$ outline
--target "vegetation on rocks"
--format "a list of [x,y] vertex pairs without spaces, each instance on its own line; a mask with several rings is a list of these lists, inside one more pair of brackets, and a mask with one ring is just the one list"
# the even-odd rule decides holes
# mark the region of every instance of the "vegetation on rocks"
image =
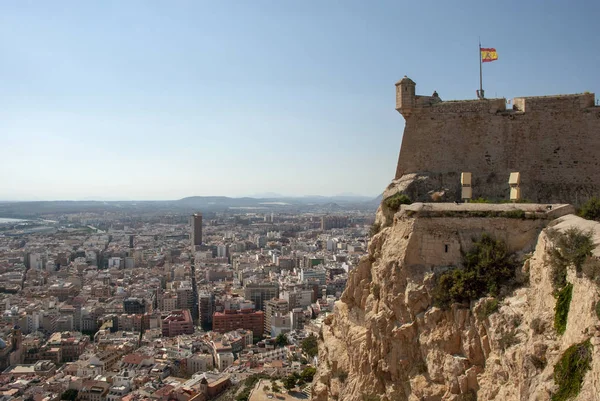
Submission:
[[590,369],[592,358],[592,347],[589,339],[581,343],[572,345],[563,354],[560,359],[554,367],[554,381],[559,387],[557,392],[552,395],[552,401],[565,401],[575,397],[579,394],[586,372]]
[[445,309],[455,302],[464,303],[479,299],[485,296],[498,296],[501,286],[508,284],[514,277],[516,265],[514,255],[509,253],[503,241],[494,239],[485,233],[479,240],[475,241],[472,249],[463,255],[464,268],[454,268],[438,275],[434,289],[434,304]]
[[549,253],[549,257],[551,269],[551,279],[557,301],[555,308],[554,326],[558,334],[563,334],[566,330],[568,315],[572,297],[573,285],[567,282],[567,275],[569,266],[574,266],[578,274],[582,273],[589,279],[597,282],[600,278],[600,269],[597,262],[592,257],[592,252],[595,247],[592,236],[592,232],[585,232],[575,227],[572,227],[563,232],[551,229],[546,232],[553,246]]
[[500,338],[498,342],[500,348],[504,351],[510,347],[514,345],[519,344],[520,342],[517,336],[517,331],[513,327],[513,329],[505,331]]
[[401,193],[396,193],[396,194],[389,197],[384,200],[383,203],[390,209],[394,211],[395,211],[399,210],[401,205],[404,204],[411,204],[412,200],[406,195]]
[[590,220],[600,221],[600,198],[593,197],[584,204],[579,211],[579,216],[584,218]]
[[369,236],[372,237],[378,233],[380,233],[379,232],[381,228],[381,224],[379,223],[373,223],[370,228],[369,232]]
[[567,283],[557,294],[557,300],[555,310],[554,326],[558,334],[562,334],[566,331],[568,315],[572,298],[573,286],[571,283]]
[[567,270],[570,265],[574,266],[579,274],[583,269],[584,264],[589,260],[595,247],[592,236],[592,232],[585,232],[575,227],[567,229],[564,233],[551,229],[547,230],[547,234],[554,247],[549,252],[552,274],[552,282],[555,290],[557,291],[566,286]]
[[480,319],[484,319],[488,317],[492,314],[498,311],[499,307],[499,303],[497,299],[489,299],[484,302],[481,306],[478,311],[478,316]]

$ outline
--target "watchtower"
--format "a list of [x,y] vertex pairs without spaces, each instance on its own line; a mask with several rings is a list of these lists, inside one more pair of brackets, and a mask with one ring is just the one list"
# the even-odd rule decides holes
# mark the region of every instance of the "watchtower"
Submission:
[[402,79],[395,84],[396,88],[396,110],[406,118],[411,114],[415,106],[416,98],[415,91],[416,83],[405,75]]

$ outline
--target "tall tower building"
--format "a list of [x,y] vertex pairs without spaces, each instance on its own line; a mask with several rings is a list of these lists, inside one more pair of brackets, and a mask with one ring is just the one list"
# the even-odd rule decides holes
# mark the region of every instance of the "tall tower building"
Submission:
[[191,227],[192,231],[191,236],[191,246],[198,246],[202,244],[202,213],[197,212],[192,215]]
[[265,324],[264,331],[266,335],[271,335],[272,329],[271,324],[274,316],[279,315],[287,315],[289,312],[289,306],[288,301],[282,299],[274,298],[265,302]]

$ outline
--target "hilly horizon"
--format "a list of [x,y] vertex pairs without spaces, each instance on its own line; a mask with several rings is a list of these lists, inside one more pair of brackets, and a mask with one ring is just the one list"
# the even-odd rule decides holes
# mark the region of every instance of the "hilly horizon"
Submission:
[[21,203],[44,202],[179,202],[194,199],[213,199],[234,200],[247,199],[264,201],[265,200],[311,200],[319,201],[328,200],[335,200],[353,202],[366,202],[375,200],[380,198],[381,194],[373,196],[362,195],[351,193],[343,193],[335,195],[284,195],[276,193],[269,192],[265,193],[246,196],[203,195],[192,195],[181,198],[167,199],[134,199],[122,197],[113,197],[91,196],[78,199],[46,199],[42,198],[32,199],[18,199],[14,200],[8,199],[0,199],[0,203]]

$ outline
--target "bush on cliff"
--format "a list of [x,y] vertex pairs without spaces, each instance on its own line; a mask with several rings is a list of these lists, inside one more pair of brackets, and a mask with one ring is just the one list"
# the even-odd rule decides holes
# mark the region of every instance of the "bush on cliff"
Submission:
[[406,195],[398,192],[398,193],[387,198],[382,202],[390,209],[394,211],[395,211],[399,210],[401,205],[404,204],[411,204],[412,202],[410,198]]
[[554,326],[558,334],[563,334],[566,330],[568,317],[573,289],[573,285],[567,282],[567,275],[569,266],[574,266],[578,275],[581,273],[589,279],[595,282],[600,281],[600,272],[597,261],[593,259],[592,252],[595,247],[593,239],[593,234],[591,231],[585,232],[575,227],[572,227],[563,232],[551,229],[547,230],[547,235],[553,246],[549,252],[549,258],[551,270],[551,278],[556,300]]
[[487,296],[498,296],[500,288],[514,278],[516,265],[514,256],[509,253],[504,242],[493,238],[485,233],[479,240],[475,241],[472,249],[463,255],[463,268],[456,268],[440,274],[437,278],[434,290],[434,305],[447,309],[454,302],[465,303]]
[[584,218],[590,220],[600,221],[600,198],[593,197],[584,204],[579,211],[579,216]]
[[573,289],[573,284],[568,283],[557,293],[557,300],[555,308],[555,313],[554,326],[558,334],[562,335],[566,330],[568,315],[569,312]]
[[552,401],[564,401],[576,397],[579,393],[586,373],[590,368],[592,360],[592,347],[589,339],[581,343],[572,345],[563,354],[560,359],[554,367],[554,378],[555,382],[559,387],[557,392],[552,395]]
[[381,228],[381,223],[373,223],[370,228],[369,232],[369,236],[372,237],[378,233],[380,233],[379,232]]
[[588,262],[595,247],[591,231],[585,232],[575,227],[572,227],[563,232],[551,229],[547,230],[547,235],[553,245],[552,249],[549,252],[551,269],[552,281],[555,291],[562,289],[566,285],[567,271],[568,267],[572,265],[575,266],[577,273],[581,273],[585,263]]

